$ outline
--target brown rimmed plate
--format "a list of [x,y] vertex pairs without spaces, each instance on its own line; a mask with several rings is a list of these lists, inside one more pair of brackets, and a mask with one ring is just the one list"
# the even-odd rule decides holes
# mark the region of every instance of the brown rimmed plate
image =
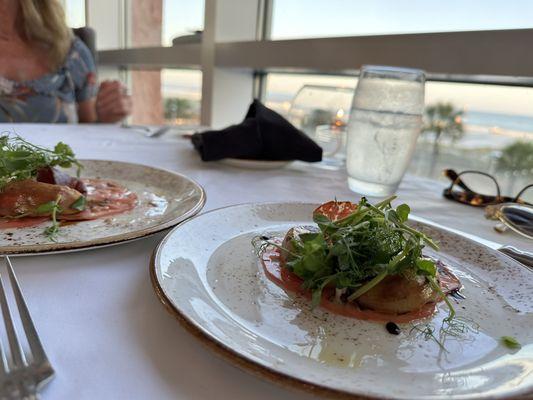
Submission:
[[[503,254],[454,233],[423,223],[412,222],[414,226],[429,234],[440,243],[439,257],[448,264],[463,282],[466,299],[456,301],[459,314],[470,321],[475,329],[459,337],[446,339],[443,348],[408,325],[402,325],[400,336],[389,335],[382,324],[340,317],[320,309],[310,310],[307,300],[287,293],[267,279],[258,263],[250,241],[256,235],[284,234],[292,225],[310,225],[312,210],[318,205],[297,203],[241,204],[196,216],[173,229],[156,249],[151,266],[151,276],[156,293],[167,309],[192,333],[238,366],[277,382],[337,397],[415,399],[495,399],[527,396],[533,392],[533,308],[533,273]],[[503,335],[515,337],[523,346],[513,351],[502,345],[501,339]],[[439,306],[438,314],[422,323],[439,327],[447,313],[445,308]]]
[[133,210],[109,217],[88,221],[82,221],[61,226],[56,242],[51,241],[42,233],[50,223],[48,221],[36,226],[26,228],[0,229],[0,254],[42,254],[86,250],[113,245],[141,238],[156,233],[174,226],[199,212],[205,204],[206,198],[203,188],[193,180],[179,173],[138,164],[114,161],[94,160],[80,160],[83,165],[82,177],[108,179],[122,184],[137,195],[138,203]]

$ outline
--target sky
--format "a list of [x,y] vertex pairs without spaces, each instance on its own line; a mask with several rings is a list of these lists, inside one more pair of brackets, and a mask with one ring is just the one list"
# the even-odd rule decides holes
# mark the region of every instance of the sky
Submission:
[[[533,0],[347,0],[274,0],[272,39],[383,34],[495,29],[533,28]],[[451,101],[459,107],[476,110],[533,116],[533,88],[521,88],[477,85],[429,83],[426,88],[427,102]],[[163,0],[163,24],[162,45],[170,45],[173,37],[189,33],[203,26],[204,0]],[[288,99],[304,84],[324,84],[338,86],[355,86],[355,78],[308,75],[297,75],[277,74],[269,77],[267,90]],[[163,74],[164,92],[169,95],[176,95],[181,92],[185,97],[196,98],[200,95],[201,73],[197,71],[166,70]],[[64,0],[70,26],[84,25],[84,0]]]
[[[328,36],[340,36],[471,30],[533,28],[533,0],[365,0],[274,0],[272,32],[272,39],[279,39]],[[204,0],[163,0],[163,44],[168,45],[176,34],[184,34],[203,27]],[[85,0],[64,0],[70,26],[82,25],[85,17],[84,8]]]
[[529,0],[311,0],[275,0],[273,16],[272,39],[279,39],[328,36],[345,36],[402,33],[456,31],[468,30],[533,28],[533,1]]
[[[168,46],[172,44],[172,39],[179,35],[185,35],[197,30],[201,30],[203,26],[204,0],[162,0],[163,4],[162,44]],[[68,26],[75,27],[85,26],[85,0],[64,0]]]
[[163,0],[163,22],[162,37],[163,45],[167,46],[172,44],[172,38],[173,38],[179,35],[186,35],[196,30],[202,30],[203,26],[204,2],[203,0]]
[[65,11],[67,19],[67,24],[71,27],[75,27],[73,28],[85,26],[85,0],[64,0]]

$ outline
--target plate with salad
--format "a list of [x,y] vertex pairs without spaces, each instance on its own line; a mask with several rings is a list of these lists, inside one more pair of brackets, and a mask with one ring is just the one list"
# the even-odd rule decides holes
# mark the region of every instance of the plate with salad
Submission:
[[95,160],[78,160],[73,151],[67,144],[60,142],[52,148],[46,148],[29,142],[17,135],[2,135],[0,139],[0,254],[24,254],[58,252],[79,250],[109,245],[140,238],[171,227],[200,211],[205,202],[205,192],[196,182],[180,174],[143,165],[115,161]]
[[374,204],[363,198],[356,202],[334,200],[323,204],[287,203],[243,204],[211,211],[190,219],[172,230],[154,252],[151,265],[151,278],[156,293],[167,310],[179,320],[186,329],[219,354],[243,369],[278,383],[338,398],[453,399],[523,398],[533,394],[533,272],[505,255],[453,232],[410,216],[410,207],[392,197]]

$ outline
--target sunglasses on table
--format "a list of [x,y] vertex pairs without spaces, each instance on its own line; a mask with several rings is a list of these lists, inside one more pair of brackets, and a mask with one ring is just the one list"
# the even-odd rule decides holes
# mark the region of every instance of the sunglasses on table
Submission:
[[452,169],[447,169],[443,171],[445,176],[451,180],[451,185],[443,191],[443,196],[448,199],[472,206],[479,207],[503,203],[516,203],[530,205],[533,200],[533,184],[527,185],[514,197],[502,196],[500,186],[496,180],[492,175],[479,171],[464,171],[459,174]]
[[533,184],[528,185],[518,192],[516,197],[502,196],[500,186],[494,177],[489,174],[478,171],[465,171],[458,174],[452,169],[444,170],[444,175],[452,181],[451,185],[443,191],[443,196],[448,199],[472,206],[479,207],[485,207],[485,214],[488,219],[499,220],[499,224],[495,226],[495,230],[501,233],[505,232],[509,228],[527,238],[533,239],[533,188]]

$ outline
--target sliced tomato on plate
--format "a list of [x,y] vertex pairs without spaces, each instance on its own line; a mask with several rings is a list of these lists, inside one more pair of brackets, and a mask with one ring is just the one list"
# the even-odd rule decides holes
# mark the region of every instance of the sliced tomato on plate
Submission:
[[345,218],[351,214],[357,209],[358,205],[354,203],[347,201],[331,201],[323,204],[313,211],[313,215],[323,215],[332,221],[336,221]]

